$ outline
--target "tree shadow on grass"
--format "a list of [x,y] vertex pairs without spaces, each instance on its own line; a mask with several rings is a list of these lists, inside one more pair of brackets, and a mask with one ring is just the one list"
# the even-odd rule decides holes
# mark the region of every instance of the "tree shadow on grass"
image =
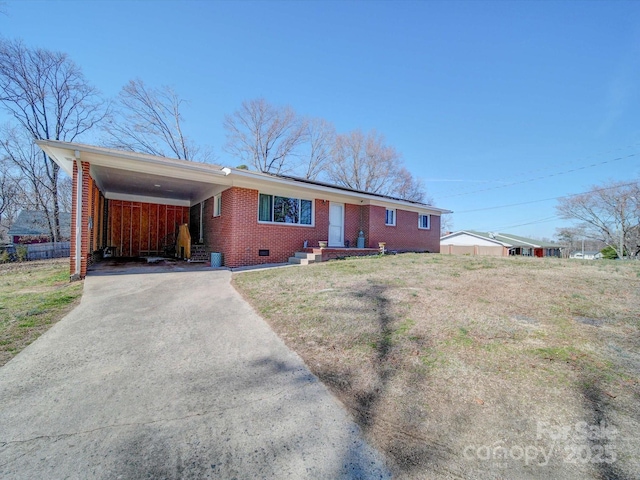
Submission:
[[[615,461],[605,449],[609,447],[613,447],[613,453],[617,454],[615,447],[615,442],[611,438],[607,438],[605,433],[605,438],[594,438],[588,437],[589,452],[591,456],[603,452],[602,459],[595,457],[593,462],[600,479],[606,480],[631,480],[632,477],[626,474],[621,465]],[[582,389],[583,400],[585,408],[590,415],[587,423],[591,426],[600,427],[602,426],[611,427],[612,423],[610,419],[609,410],[611,407],[609,403],[605,398],[605,394],[596,383],[586,382]]]
[[[444,457],[443,450],[449,450],[443,445],[433,445],[421,437],[410,412],[405,412],[402,406],[396,405],[392,418],[388,418],[389,412],[383,410],[385,401],[389,398],[391,385],[397,375],[403,372],[397,357],[394,342],[396,316],[392,310],[392,305],[389,299],[389,287],[382,285],[374,285],[360,288],[356,288],[349,292],[349,297],[353,299],[352,306],[366,297],[375,308],[368,313],[375,316],[375,340],[369,344],[374,348],[369,360],[373,368],[374,376],[366,388],[359,388],[354,385],[356,381],[355,375],[346,369],[329,368],[314,365],[314,373],[344,401],[360,427],[370,440],[374,440],[375,446],[382,450],[392,462],[395,470],[399,470],[403,474],[410,474],[425,471],[425,465],[433,470]],[[362,310],[353,306],[348,308],[356,315],[362,315]],[[415,381],[424,380],[423,375]],[[344,308],[339,313],[344,314]]]

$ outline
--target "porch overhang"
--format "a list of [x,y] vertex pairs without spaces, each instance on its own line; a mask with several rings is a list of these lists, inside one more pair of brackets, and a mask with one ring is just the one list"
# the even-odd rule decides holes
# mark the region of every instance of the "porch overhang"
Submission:
[[89,163],[91,176],[107,199],[136,201],[184,206],[192,206],[218,193],[232,184],[228,169],[215,165],[166,158],[99,147],[48,140],[35,141],[68,175],[73,176],[73,164],[78,160]]

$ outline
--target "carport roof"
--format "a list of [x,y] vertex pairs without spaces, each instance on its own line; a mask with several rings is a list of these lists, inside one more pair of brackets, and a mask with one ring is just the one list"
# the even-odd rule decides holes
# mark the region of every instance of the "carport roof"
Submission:
[[73,164],[77,159],[89,163],[91,176],[108,199],[138,199],[166,203],[190,205],[212,196],[219,185],[230,185],[229,170],[217,165],[174,159],[81,144],[47,140],[39,140],[35,142],[72,177],[73,171]]
[[38,145],[72,177],[74,161],[89,162],[91,175],[107,199],[134,200],[192,206],[214,195],[231,186],[235,186],[264,191],[277,195],[318,198],[347,203],[383,205],[391,207],[398,207],[412,211],[439,215],[452,212],[434,206],[302,179],[249,171],[190,161],[174,159],[102,147],[51,140],[36,140]]

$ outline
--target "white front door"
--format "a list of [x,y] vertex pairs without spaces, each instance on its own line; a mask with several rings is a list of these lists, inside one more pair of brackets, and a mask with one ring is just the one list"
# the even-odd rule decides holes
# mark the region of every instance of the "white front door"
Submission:
[[344,247],[344,204],[338,203],[330,202],[329,221],[328,246],[339,247]]

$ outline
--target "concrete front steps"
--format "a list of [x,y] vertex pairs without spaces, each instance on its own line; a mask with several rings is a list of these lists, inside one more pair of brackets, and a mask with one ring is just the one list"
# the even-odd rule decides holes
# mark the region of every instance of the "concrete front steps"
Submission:
[[322,254],[311,253],[303,252],[296,252],[294,256],[289,258],[289,263],[292,264],[308,265],[309,264],[322,261]]

